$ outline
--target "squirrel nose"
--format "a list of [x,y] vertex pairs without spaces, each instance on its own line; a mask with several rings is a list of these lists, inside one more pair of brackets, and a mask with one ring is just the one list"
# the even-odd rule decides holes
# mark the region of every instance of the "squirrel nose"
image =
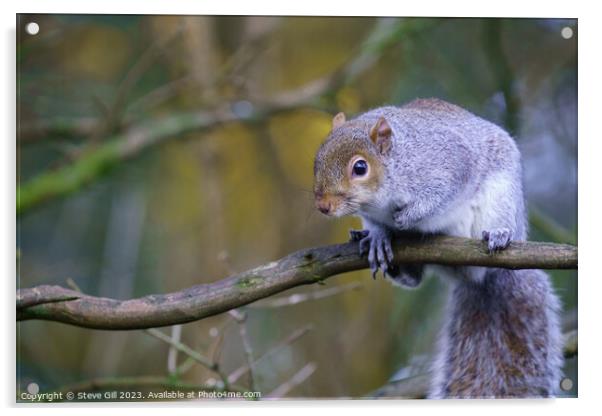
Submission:
[[329,202],[324,200],[321,200],[317,201],[316,205],[319,211],[326,215],[329,214],[332,208],[332,204]]

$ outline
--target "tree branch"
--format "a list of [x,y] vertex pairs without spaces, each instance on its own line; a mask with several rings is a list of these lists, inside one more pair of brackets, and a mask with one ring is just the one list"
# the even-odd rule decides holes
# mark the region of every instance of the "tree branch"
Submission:
[[[160,295],[152,295],[130,300],[119,300],[90,296],[58,286],[41,286],[17,290],[17,320],[39,319],[56,321],[83,327],[112,330],[137,329],[166,326],[195,321],[239,307],[297,286],[321,282],[330,276],[369,267],[366,258],[358,256],[358,243],[341,244],[300,250],[281,259],[210,284],[199,285],[177,292]],[[526,242],[513,242],[506,250],[493,254],[488,253],[483,241],[453,237],[408,235],[399,238],[395,245],[395,260],[401,263],[423,263],[459,266],[464,265],[518,269],[564,269],[577,268],[577,247],[561,244]]]

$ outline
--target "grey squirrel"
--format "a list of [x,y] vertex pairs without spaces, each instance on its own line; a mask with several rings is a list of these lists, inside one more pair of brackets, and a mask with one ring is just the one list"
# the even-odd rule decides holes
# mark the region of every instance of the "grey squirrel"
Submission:
[[[374,277],[379,267],[388,278],[405,287],[416,287],[422,279],[423,265],[395,265],[390,241],[395,234],[407,230],[483,239],[491,253],[506,248],[511,240],[526,240],[527,232],[520,154],[512,138],[501,128],[457,106],[438,99],[418,99],[400,107],[380,107],[347,121],[343,113],[335,115],[330,134],[317,152],[314,167],[314,191],[316,207],[327,216],[360,215],[365,230],[351,232],[351,239],[359,242],[360,254],[366,253]],[[493,268],[437,267],[439,274],[447,275],[451,285],[445,319],[433,368],[433,378],[429,398],[552,397],[559,385],[563,361],[559,320],[559,302],[545,273],[539,270],[513,270]]]

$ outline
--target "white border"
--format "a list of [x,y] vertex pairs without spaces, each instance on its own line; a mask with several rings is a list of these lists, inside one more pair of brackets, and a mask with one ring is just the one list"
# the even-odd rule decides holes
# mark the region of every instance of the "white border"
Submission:
[[451,1],[430,0],[395,2],[384,0],[370,0],[370,2],[305,0],[301,1],[245,0],[216,1],[172,0],[168,1],[162,0],[120,0],[91,1],[65,0],[42,1],[20,0],[17,10],[22,13],[77,13],[172,14],[279,15],[316,15],[349,16],[365,15],[372,16],[418,16],[499,17],[576,17],[580,10],[574,2],[546,1],[544,7],[521,0],[507,0],[495,4],[466,1]]
[[[187,405],[179,406],[177,411],[186,413],[258,411],[262,413],[298,411],[293,407],[301,407],[300,412],[327,410],[344,407],[346,413],[364,413],[373,406],[380,413],[412,412],[419,409],[420,413],[470,414],[507,415],[517,410],[526,408],[549,415],[560,414],[574,414],[600,407],[601,369],[600,309],[602,293],[599,259],[601,201],[600,197],[602,156],[600,145],[602,138],[600,123],[601,100],[600,75],[602,71],[599,49],[602,21],[592,2],[558,1],[534,2],[508,0],[494,4],[467,0],[402,2],[371,0],[367,2],[340,1],[332,2],[309,0],[287,2],[258,0],[238,1],[151,0],[89,1],[59,0],[45,1],[21,0],[10,4],[2,4],[3,40],[2,91],[7,92],[1,103],[2,126],[4,130],[2,158],[2,177],[0,193],[3,197],[2,210],[4,245],[0,251],[5,269],[5,312],[7,337],[1,345],[4,361],[0,389],[5,407],[14,404],[14,327],[15,222],[14,218],[15,196],[15,13],[100,13],[175,14],[352,15],[442,16],[555,17],[579,18],[579,243],[581,247],[579,299],[579,400],[569,399],[540,402],[535,401],[455,402],[370,402],[362,401],[253,403],[220,405],[220,403],[194,407]],[[53,405],[44,407],[43,412],[64,414],[82,409]],[[144,413],[164,413],[169,404],[154,404],[143,408]],[[96,408],[86,405],[86,412],[105,413],[107,406]],[[32,406],[20,406],[28,414]]]

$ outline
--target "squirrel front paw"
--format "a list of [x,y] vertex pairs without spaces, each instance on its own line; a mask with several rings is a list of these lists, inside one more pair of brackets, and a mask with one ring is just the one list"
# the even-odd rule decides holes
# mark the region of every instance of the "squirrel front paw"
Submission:
[[[368,256],[369,265],[372,272],[372,277],[375,278],[379,268],[383,271],[383,275],[390,269],[390,263],[393,259],[393,252],[391,242],[391,235],[386,230],[363,230],[361,231],[354,231],[350,234],[353,241],[359,241],[359,252],[360,256],[367,252]],[[358,240],[353,240],[354,238],[358,238]]]
[[491,254],[491,252],[499,251],[505,249],[510,243],[512,236],[512,231],[507,228],[500,228],[482,232],[482,237],[484,241],[488,243],[488,250]]
[[410,206],[409,204],[397,204],[392,213],[393,221],[395,225],[398,230],[406,230],[411,228],[413,220],[412,221]]

